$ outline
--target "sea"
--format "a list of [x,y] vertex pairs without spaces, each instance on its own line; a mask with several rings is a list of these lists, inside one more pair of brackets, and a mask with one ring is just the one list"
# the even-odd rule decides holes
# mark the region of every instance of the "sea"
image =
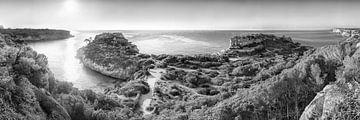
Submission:
[[228,48],[230,38],[237,35],[243,35],[255,33],[272,34],[279,36],[284,36],[291,37],[294,42],[298,42],[306,46],[319,47],[327,45],[334,45],[345,39],[341,35],[334,33],[330,30],[302,31],[236,31],[220,30],[216,31],[206,30],[161,31],[129,30],[95,30],[91,31],[74,31],[70,32],[75,36],[67,39],[47,41],[31,42],[27,44],[39,53],[45,54],[48,58],[48,64],[50,69],[58,80],[70,82],[78,89],[91,89],[97,92],[101,92],[108,87],[112,87],[117,79],[105,76],[89,69],[83,66],[78,59],[75,58],[76,52],[79,48],[85,45],[84,39],[90,38],[94,38],[97,34],[104,33],[121,32],[127,39],[138,47],[141,53],[152,54],[183,54],[190,55],[197,54],[216,53]]

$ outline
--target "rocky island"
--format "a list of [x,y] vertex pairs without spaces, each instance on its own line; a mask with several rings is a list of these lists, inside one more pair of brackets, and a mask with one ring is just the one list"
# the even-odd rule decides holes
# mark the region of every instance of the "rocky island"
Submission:
[[138,48],[134,45],[129,42],[124,37],[121,33],[116,33],[112,34],[108,33],[104,33],[96,36],[94,40],[93,40],[86,46],[80,48],[77,55],[85,66],[86,66],[105,75],[125,80],[131,77],[135,72],[139,70],[139,62],[140,58],[136,56],[139,52]]
[[69,83],[56,80],[47,66],[46,56],[37,53],[30,48],[20,43],[16,43],[12,36],[6,35],[0,35],[1,80],[0,85],[1,94],[0,101],[1,108],[0,119],[41,119],[110,120],[146,119],[159,120],[185,120],[189,119],[204,120],[238,120],[257,119],[261,120],[274,119],[300,119],[304,120],[313,119],[359,119],[358,113],[360,112],[358,99],[359,81],[359,51],[358,44],[360,40],[354,37],[349,38],[337,45],[326,46],[319,48],[310,48],[294,42],[290,38],[264,34],[253,34],[232,37],[230,48],[217,54],[181,55],[153,55],[141,54],[135,45],[131,43],[120,33],[105,33],[96,36],[94,40],[90,40],[88,45],[78,50],[78,57],[86,67],[108,76],[120,79],[115,86],[106,90],[102,93],[96,93],[90,90],[78,90]]
[[70,31],[62,30],[44,29],[0,29],[0,33],[2,34],[6,34],[18,40],[20,40],[30,42],[48,40],[55,40],[66,39],[72,37],[72,36],[70,33]]

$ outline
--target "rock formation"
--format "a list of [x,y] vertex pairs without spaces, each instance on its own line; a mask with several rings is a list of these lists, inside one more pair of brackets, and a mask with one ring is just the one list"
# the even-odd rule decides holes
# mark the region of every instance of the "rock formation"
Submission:
[[340,35],[344,37],[350,37],[359,36],[360,34],[360,29],[358,28],[334,28],[333,31],[334,33],[338,33]]
[[338,68],[337,72],[336,81],[332,84],[327,85],[321,92],[317,93],[316,96],[306,108],[303,113],[300,119],[302,120],[315,119],[360,119],[358,115],[360,111],[360,102],[358,101],[359,97],[358,91],[360,90],[359,85],[360,76],[359,75],[359,69],[360,65],[359,61],[360,57],[360,50],[357,45],[360,41],[359,39],[355,38],[349,38],[338,45],[337,49],[342,52],[336,59],[340,60],[341,67]]
[[310,48],[308,47],[302,46],[301,47],[299,43],[294,43],[291,39],[290,37],[278,37],[274,35],[262,34],[249,34],[251,35],[240,36],[236,36],[230,39],[230,45],[229,49],[225,51],[225,54],[232,57],[242,56],[246,56],[261,55],[273,56],[276,54],[285,54],[302,53],[308,49]]
[[138,61],[141,59],[136,56],[139,51],[137,47],[130,42],[120,33],[102,33],[104,34],[97,35],[94,40],[90,42],[87,46],[80,48],[78,52],[78,56],[82,62],[85,66],[91,69],[99,72],[105,75],[125,80],[130,78],[134,73],[140,69]]

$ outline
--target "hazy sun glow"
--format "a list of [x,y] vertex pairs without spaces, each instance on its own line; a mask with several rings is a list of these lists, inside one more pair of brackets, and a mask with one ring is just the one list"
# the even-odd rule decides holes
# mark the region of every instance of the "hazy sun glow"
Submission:
[[173,0],[0,0],[0,24],[6,27],[46,28],[50,28],[86,30],[105,30],[130,29],[153,30],[162,30],[211,29],[240,29],[244,30],[281,29],[318,29],[338,27],[359,27],[360,16],[356,16],[359,8],[360,1],[344,0],[337,2],[334,0],[288,0],[268,0],[271,2],[266,2],[263,0],[196,0],[189,1]]
[[60,15],[63,16],[73,16],[77,13],[79,5],[78,7],[78,4],[76,0],[67,0],[65,1],[64,1],[63,5],[60,11]]

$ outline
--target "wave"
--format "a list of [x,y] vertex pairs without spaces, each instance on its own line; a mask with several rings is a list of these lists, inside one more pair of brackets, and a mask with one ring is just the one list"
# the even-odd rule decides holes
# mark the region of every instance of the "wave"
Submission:
[[211,44],[210,42],[200,41],[185,37],[186,36],[172,35],[167,35],[161,34],[163,35],[141,35],[136,37],[132,39],[133,43],[138,46],[139,50],[143,53],[160,54],[188,54],[203,53],[212,52],[215,47],[216,49],[218,45]]
[[127,39],[131,39],[138,36],[139,35],[141,34],[137,33],[123,33],[124,37]]

